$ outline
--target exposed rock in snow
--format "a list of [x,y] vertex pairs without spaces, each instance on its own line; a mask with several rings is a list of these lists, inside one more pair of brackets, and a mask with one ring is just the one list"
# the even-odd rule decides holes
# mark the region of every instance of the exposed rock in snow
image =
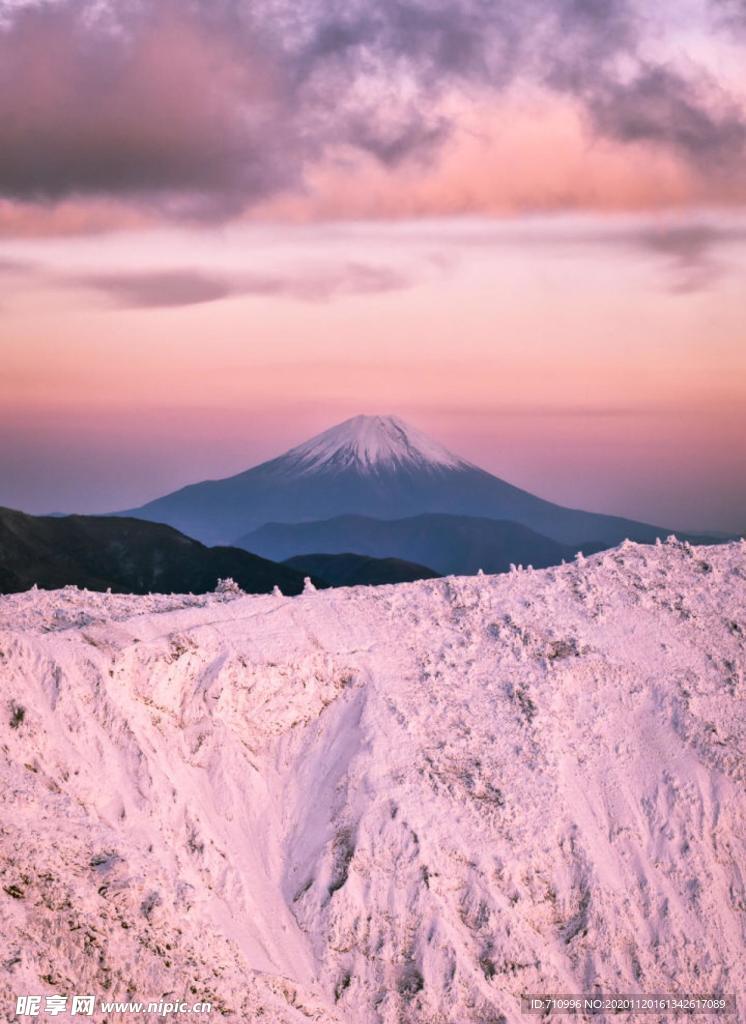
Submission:
[[22,993],[91,993],[123,999],[211,1001],[226,1020],[239,1022],[373,1024],[518,1024],[523,992],[745,992],[746,800],[746,545],[692,549],[677,543],[654,547],[630,546],[545,571],[283,596],[126,597],[75,591],[31,592],[0,599],[0,674],[3,684],[0,966],[4,1007]]

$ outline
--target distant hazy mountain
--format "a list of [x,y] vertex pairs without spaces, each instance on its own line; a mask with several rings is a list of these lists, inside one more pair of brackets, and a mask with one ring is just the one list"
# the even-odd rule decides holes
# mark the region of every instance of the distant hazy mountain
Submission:
[[369,556],[347,552],[336,554],[305,554],[292,557],[286,560],[285,564],[301,573],[322,578],[333,586],[379,585],[406,582],[437,577],[440,574],[422,565],[396,558],[376,558]]
[[35,584],[44,590],[73,585],[90,589],[139,594],[153,592],[203,593],[214,590],[218,579],[232,577],[246,592],[270,592],[276,584],[288,595],[302,592],[304,574],[236,548],[221,547],[209,548],[169,527],[133,519],[76,516],[60,517],[36,517],[0,507],[0,593],[23,591]]
[[[440,574],[474,574],[481,568],[488,573],[505,572],[512,562],[544,567],[572,559],[578,550],[575,546],[561,544],[518,524],[483,518],[454,516],[442,514],[425,514],[419,516],[390,521],[361,516],[342,516],[323,521],[295,524],[269,523],[239,539],[238,545],[278,561],[312,552],[336,553],[353,551],[378,558],[391,557],[429,566]],[[583,547],[587,553],[597,550],[603,545],[596,544]]]
[[609,546],[627,538],[648,542],[668,534],[667,530],[621,518],[568,509],[541,499],[506,482],[456,456],[431,439],[392,416],[357,416],[288,451],[283,455],[231,478],[194,484],[123,514],[169,524],[208,543],[229,543],[266,523],[316,521],[350,513],[391,520],[432,512],[485,517],[519,523],[557,541],[574,545],[596,541]]

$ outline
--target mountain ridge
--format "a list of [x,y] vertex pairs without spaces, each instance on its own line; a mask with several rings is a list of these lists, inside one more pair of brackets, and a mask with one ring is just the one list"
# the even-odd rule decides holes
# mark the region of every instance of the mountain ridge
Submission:
[[[225,547],[210,548],[166,525],[133,519],[94,516],[38,517],[0,506],[0,592],[16,592],[36,585],[43,589],[55,589],[70,585],[96,590],[142,594],[160,589],[164,592],[206,592],[214,590],[220,578],[232,578],[246,592],[270,592],[276,584],[288,593],[300,593],[304,585],[304,575],[242,549]],[[316,579],[314,584],[324,587],[327,582]]]
[[[443,513],[513,521],[562,544],[601,542],[608,547],[627,539],[650,543],[673,532],[669,529],[620,517],[566,508],[531,494],[460,458],[395,417],[353,417],[276,457],[228,478],[194,483],[127,512],[116,513],[168,524],[207,543],[229,543],[268,522],[319,521],[343,514],[361,514],[383,519],[396,519],[426,513]],[[400,431],[407,432],[408,444],[401,442]],[[377,456],[372,463],[368,456],[374,451]]]
[[423,579],[437,578],[440,574],[426,566],[403,559],[386,556],[377,557],[351,552],[322,553],[311,552],[285,558],[282,563],[299,572],[324,579],[332,586],[365,586],[412,582]]
[[[507,572],[513,562],[543,568],[573,559],[577,553],[577,547],[558,543],[514,522],[478,517],[454,516],[442,513],[426,513],[421,515],[394,520],[383,520],[357,515],[340,516],[317,522],[291,524],[269,523],[235,541],[238,546],[284,563],[293,558],[320,552],[330,555],[350,551],[378,559],[391,557],[430,567],[439,574],[472,575],[481,570],[488,573]],[[600,544],[585,544],[585,554],[602,549]]]

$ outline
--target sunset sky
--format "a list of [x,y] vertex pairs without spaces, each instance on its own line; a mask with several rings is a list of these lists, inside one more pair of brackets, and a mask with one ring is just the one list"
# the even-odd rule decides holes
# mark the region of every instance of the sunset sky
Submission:
[[511,0],[344,0],[109,0],[0,1],[0,503],[33,512],[110,510],[131,507],[190,481],[236,473],[355,413],[395,413],[510,482],[562,503],[692,530],[743,531],[746,521],[746,0]]

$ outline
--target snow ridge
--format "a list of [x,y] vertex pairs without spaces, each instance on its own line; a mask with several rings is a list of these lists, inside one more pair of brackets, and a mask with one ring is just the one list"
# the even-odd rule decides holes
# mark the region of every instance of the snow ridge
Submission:
[[[0,598],[0,666],[5,704],[0,722],[0,911],[0,1006],[13,1006],[16,993],[96,993],[109,999],[211,1001],[223,1021],[295,1024],[523,1024],[521,992],[731,993],[742,1002],[746,978],[746,544],[697,549],[674,541],[654,547],[631,544],[551,570],[304,593],[300,596],[126,597],[77,591],[33,592]],[[744,1021],[744,1004],[718,1021]],[[650,1013],[648,1024],[671,1024],[671,1015]]]
[[326,467],[340,470],[352,467],[368,472],[383,468],[453,469],[469,467],[469,463],[450,452],[440,444],[395,416],[375,416],[357,415],[323,432],[289,451],[283,457],[304,472]]

